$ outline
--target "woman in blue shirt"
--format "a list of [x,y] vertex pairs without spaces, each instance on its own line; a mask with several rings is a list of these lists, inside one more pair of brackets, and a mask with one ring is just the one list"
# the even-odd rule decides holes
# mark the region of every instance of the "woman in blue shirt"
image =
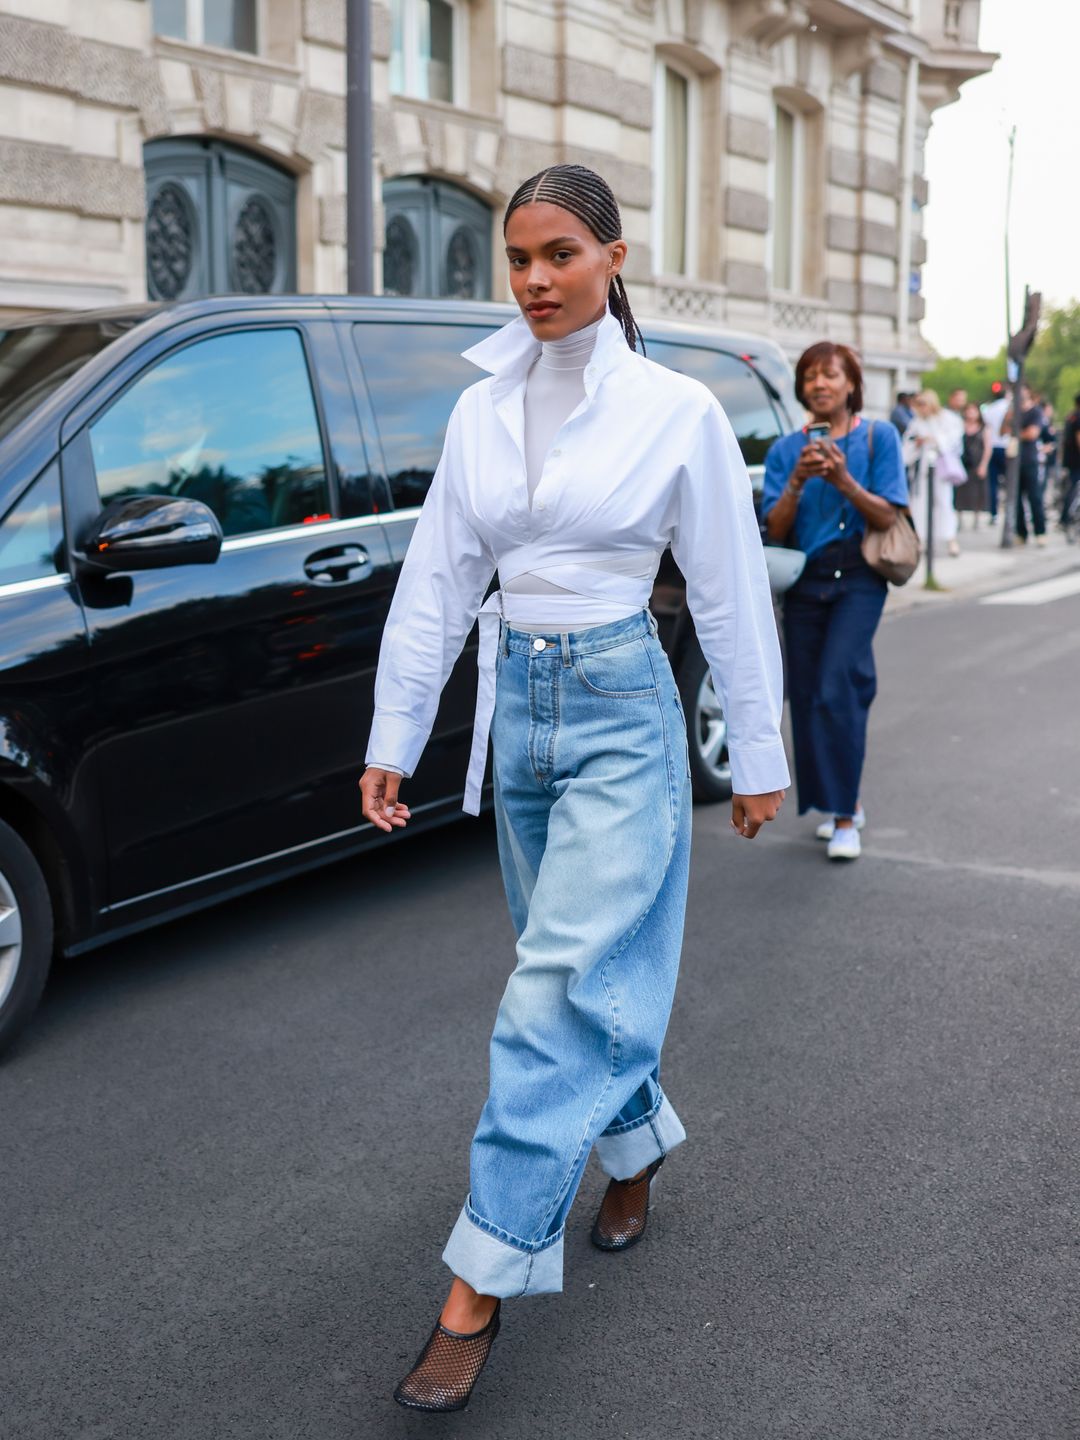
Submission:
[[864,421],[862,371],[855,353],[844,345],[822,342],[807,349],[796,366],[796,394],[815,422],[829,424],[829,439],[810,443],[805,428],[775,441],[767,456],[763,506],[770,541],[792,543],[808,555],[805,571],[784,597],[784,632],[800,814],[815,808],[834,817],[818,827],[818,837],[829,841],[829,859],[857,859],[864,816],[859,801],[868,713],[877,686],[872,643],[885,601],[887,584],[863,559],[860,545],[866,528],[887,529],[909,497],[898,437],[893,425]]

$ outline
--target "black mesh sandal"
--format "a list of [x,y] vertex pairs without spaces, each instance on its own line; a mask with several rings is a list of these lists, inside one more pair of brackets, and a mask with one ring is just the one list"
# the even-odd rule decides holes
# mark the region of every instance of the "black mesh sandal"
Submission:
[[469,1334],[455,1333],[438,1322],[412,1369],[394,1391],[393,1400],[405,1407],[428,1412],[448,1412],[466,1409],[472,1390],[487,1360],[500,1327],[501,1302],[497,1302],[492,1318],[482,1330]]
[[642,1239],[645,1233],[648,1217],[650,1184],[666,1157],[661,1156],[639,1176],[631,1179],[610,1181],[591,1233],[593,1245],[605,1251],[620,1251],[630,1247]]

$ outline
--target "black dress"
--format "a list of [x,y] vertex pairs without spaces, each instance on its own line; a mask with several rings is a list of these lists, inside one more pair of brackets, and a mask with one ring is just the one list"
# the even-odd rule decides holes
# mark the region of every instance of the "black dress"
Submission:
[[984,426],[980,427],[973,435],[965,432],[963,442],[962,461],[967,478],[955,491],[955,506],[957,510],[978,513],[987,510],[987,484],[985,476],[979,477],[977,471],[982,462],[984,447]]

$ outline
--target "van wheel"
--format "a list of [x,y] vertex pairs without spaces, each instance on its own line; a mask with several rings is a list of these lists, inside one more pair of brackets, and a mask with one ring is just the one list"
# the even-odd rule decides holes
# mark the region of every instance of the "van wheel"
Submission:
[[49,893],[43,874],[32,852],[12,828],[0,821],[0,1054],[10,1045],[31,1017],[40,999],[49,970],[53,941],[53,915]]
[[696,802],[714,803],[728,799],[732,793],[731,770],[727,743],[728,735],[726,718],[714,688],[707,664],[698,644],[694,641],[680,668],[677,681],[687,722],[692,793]]

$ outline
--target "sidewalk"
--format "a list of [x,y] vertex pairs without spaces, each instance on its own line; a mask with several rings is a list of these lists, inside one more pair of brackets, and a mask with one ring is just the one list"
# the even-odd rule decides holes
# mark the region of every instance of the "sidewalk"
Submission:
[[965,524],[958,537],[961,548],[961,556],[936,555],[934,559],[934,578],[943,590],[935,591],[925,589],[926,561],[904,587],[890,586],[885,612],[887,616],[901,613],[917,605],[943,605],[956,598],[973,596],[1053,577],[1073,569],[1080,569],[1080,546],[1067,544],[1063,535],[1052,528],[1048,531],[1046,548],[1038,548],[1031,537],[1026,545],[1001,549],[1001,521],[992,527],[983,520],[978,530],[969,529],[970,517],[964,516]]

